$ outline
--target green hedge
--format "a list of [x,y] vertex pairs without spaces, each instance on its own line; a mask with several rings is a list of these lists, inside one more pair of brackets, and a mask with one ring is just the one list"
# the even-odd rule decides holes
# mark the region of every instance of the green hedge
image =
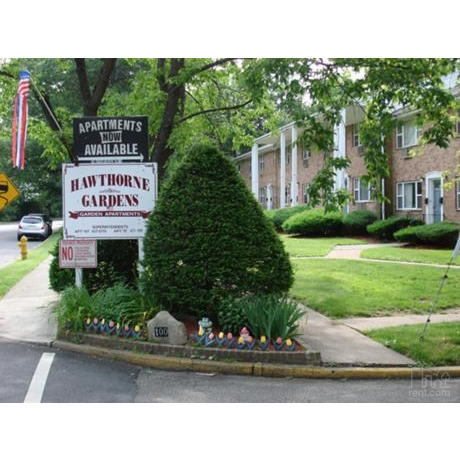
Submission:
[[218,305],[227,298],[260,293],[286,293],[294,281],[289,257],[273,227],[264,216],[261,208],[239,174],[231,160],[213,146],[203,145],[194,148],[186,155],[162,185],[155,210],[150,217],[144,243],[145,270],[141,278],[143,290],[148,301],[173,313],[188,313],[216,318]]
[[[97,241],[98,265],[96,269],[84,269],[83,274],[83,285],[91,292],[95,292],[101,289],[105,289],[119,283],[134,287],[137,283],[138,244],[136,240],[101,240]],[[59,240],[57,243],[52,253],[53,258],[49,270],[49,278],[51,287],[56,291],[60,292],[69,287],[75,284],[75,269],[61,269],[59,266]]]
[[416,244],[433,246],[449,248],[453,248],[459,235],[460,224],[451,222],[440,222],[431,224],[404,229],[394,233],[394,237],[397,241],[406,242],[412,244]]
[[319,208],[317,209],[307,210],[292,216],[284,222],[283,229],[286,233],[307,236],[336,236],[341,234],[343,223],[343,216],[341,212],[330,212],[326,213],[323,209]]
[[291,207],[275,210],[268,210],[264,211],[265,216],[272,222],[275,227],[276,231],[282,231],[282,227],[284,222],[292,216],[308,209],[308,205],[298,205],[300,206]]
[[401,229],[396,232],[395,232],[393,236],[395,240],[400,242],[412,244],[417,244],[419,243],[419,239],[417,238],[416,233],[417,229],[422,227],[424,226],[414,226],[412,227],[408,227]]
[[393,240],[394,233],[401,229],[412,226],[422,225],[424,223],[420,220],[409,217],[393,217],[384,220],[380,220],[373,223],[367,226],[368,233],[379,238],[387,240]]
[[377,220],[377,215],[371,211],[367,210],[356,210],[344,216],[343,221],[344,227],[344,235],[367,235],[367,226],[371,224]]

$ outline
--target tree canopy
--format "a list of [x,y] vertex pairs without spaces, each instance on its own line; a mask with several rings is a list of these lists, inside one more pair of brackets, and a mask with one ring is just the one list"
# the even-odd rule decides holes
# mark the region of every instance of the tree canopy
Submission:
[[12,102],[17,86],[18,71],[27,68],[31,73],[34,85],[30,106],[29,139],[34,139],[41,147],[43,156],[52,168],[64,161],[73,161],[72,142],[72,117],[86,115],[145,115],[149,117],[150,152],[149,160],[158,161],[161,177],[200,139],[207,137],[223,152],[230,155],[249,149],[254,138],[289,121],[295,121],[303,130],[301,140],[307,148],[326,153],[324,169],[319,173],[310,190],[312,205],[322,201],[326,207],[338,207],[349,197],[342,191],[333,191],[334,170],[348,166],[348,159],[333,157],[333,131],[345,107],[352,105],[362,111],[364,120],[360,130],[361,141],[365,147],[365,161],[368,171],[368,180],[379,197],[379,179],[389,174],[384,139],[397,124],[393,114],[399,107],[409,107],[414,111],[417,123],[426,126],[422,140],[445,148],[453,132],[458,102],[443,82],[445,77],[459,71],[459,59],[404,59],[308,58],[264,59],[220,58],[211,59],[173,58],[143,59],[77,59],[13,59],[0,64],[0,137],[7,146],[11,133]]

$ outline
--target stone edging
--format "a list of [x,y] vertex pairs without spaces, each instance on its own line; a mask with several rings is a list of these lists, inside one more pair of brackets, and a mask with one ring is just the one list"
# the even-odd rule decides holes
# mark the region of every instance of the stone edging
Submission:
[[255,351],[209,347],[169,345],[143,341],[136,341],[93,334],[81,333],[74,333],[69,331],[65,331],[60,334],[59,338],[70,342],[99,347],[117,350],[131,351],[137,353],[143,353],[149,355],[157,355],[171,357],[206,360],[211,361],[222,361],[226,362],[231,361],[253,363],[275,363],[280,364],[313,365],[321,365],[321,358],[320,353],[312,350],[292,351]]

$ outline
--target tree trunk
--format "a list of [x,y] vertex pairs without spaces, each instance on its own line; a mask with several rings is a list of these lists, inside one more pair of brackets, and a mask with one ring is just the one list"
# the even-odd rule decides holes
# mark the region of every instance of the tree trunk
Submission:
[[166,92],[166,103],[164,108],[162,120],[158,134],[154,140],[153,155],[153,161],[158,162],[158,175],[160,180],[164,177],[167,161],[174,152],[168,144],[169,139],[172,133],[175,119],[177,115],[183,113],[185,97],[185,83],[174,81],[174,78],[178,76],[185,64],[185,58],[171,58],[169,77],[165,81],[164,74],[164,60],[159,60],[158,65],[161,70],[159,73],[159,82],[161,90]]

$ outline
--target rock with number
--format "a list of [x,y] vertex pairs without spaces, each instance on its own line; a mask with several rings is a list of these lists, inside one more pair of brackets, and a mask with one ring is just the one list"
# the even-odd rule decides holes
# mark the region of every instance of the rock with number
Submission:
[[185,325],[176,319],[166,311],[160,311],[154,318],[147,323],[148,335],[150,340],[160,343],[175,345],[184,345],[187,341],[187,335]]

